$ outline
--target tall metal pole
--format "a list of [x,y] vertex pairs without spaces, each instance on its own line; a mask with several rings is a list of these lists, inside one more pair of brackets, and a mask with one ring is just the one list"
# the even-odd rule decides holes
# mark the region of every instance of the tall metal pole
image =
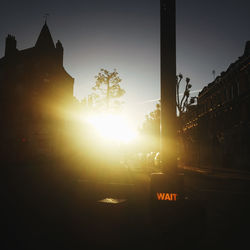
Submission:
[[161,0],[161,6],[160,4],[161,12],[161,160],[164,173],[176,173],[177,167],[177,130],[176,107],[176,9],[175,0]]

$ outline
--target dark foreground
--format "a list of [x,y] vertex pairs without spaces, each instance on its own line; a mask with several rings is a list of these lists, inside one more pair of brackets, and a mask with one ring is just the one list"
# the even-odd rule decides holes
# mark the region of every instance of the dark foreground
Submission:
[[[250,203],[250,184],[248,180],[214,177],[188,172],[184,175],[185,196],[189,197],[185,204],[173,209],[162,208],[156,211],[151,209],[152,205],[150,198],[150,178],[146,173],[132,172],[122,168],[109,174],[76,179],[68,176],[58,176],[51,170],[47,169],[36,171],[27,171],[13,170],[3,175],[2,184],[2,227],[4,234],[0,249],[130,249],[181,249],[185,248],[196,249],[243,249],[244,244],[248,242],[248,235]],[[109,197],[123,199],[119,204],[102,203],[97,201]]]

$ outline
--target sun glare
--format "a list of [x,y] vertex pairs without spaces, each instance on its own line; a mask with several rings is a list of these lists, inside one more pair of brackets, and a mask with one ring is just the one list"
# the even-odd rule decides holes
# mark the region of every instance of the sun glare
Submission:
[[119,142],[128,143],[135,139],[137,134],[135,129],[133,129],[131,125],[125,117],[117,115],[109,114],[99,114],[97,115],[92,115],[88,117],[87,121],[94,126],[94,127],[98,133],[100,135],[107,140]]

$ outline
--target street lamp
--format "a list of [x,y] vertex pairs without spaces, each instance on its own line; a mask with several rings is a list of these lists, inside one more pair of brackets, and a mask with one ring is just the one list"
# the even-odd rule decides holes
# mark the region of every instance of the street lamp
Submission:
[[[161,0],[160,5],[161,13],[161,89],[161,165],[163,172],[161,173],[153,173],[151,176],[151,193],[152,201],[156,210],[160,209],[159,201],[160,203],[167,201],[166,197],[170,197],[174,195],[178,198],[170,201],[174,202],[178,199],[182,197],[182,176],[177,173],[177,127],[176,104],[176,43],[175,4],[175,0]],[[159,198],[159,194],[164,194],[164,198],[163,200]]]
[[172,174],[176,173],[177,165],[177,152],[176,148],[177,136],[177,129],[176,106],[176,11],[175,0],[161,0],[161,14],[161,31],[160,35],[161,37],[160,41],[161,45],[161,159],[163,172]]
[[177,171],[177,128],[176,105],[176,43],[175,0],[161,0],[161,76],[161,161],[163,173],[151,174],[151,213],[153,225],[159,232],[174,236],[176,244],[178,239],[185,237],[195,239],[200,232],[204,232],[205,224],[205,213],[203,207],[195,201],[189,199],[183,192],[183,180],[184,176]]

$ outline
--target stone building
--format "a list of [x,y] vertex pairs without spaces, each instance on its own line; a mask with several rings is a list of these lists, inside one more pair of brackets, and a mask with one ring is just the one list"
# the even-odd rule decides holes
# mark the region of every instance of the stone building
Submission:
[[5,55],[0,60],[0,100],[1,138],[0,146],[1,148],[1,158],[8,162],[25,162],[28,160],[44,158],[49,154],[52,154],[56,147],[54,138],[59,132],[63,125],[63,111],[73,100],[73,90],[74,80],[65,70],[63,66],[63,46],[59,40],[55,45],[47,24],[45,22],[39,35],[34,47],[21,50],[17,49],[17,42],[14,36],[8,35],[6,39],[5,50]]
[[221,73],[214,81],[206,86],[199,94],[197,100],[197,105],[193,106],[185,115],[185,125],[183,129],[187,146],[190,150],[185,155],[186,160],[191,164],[196,164],[200,166],[210,166],[228,168],[246,169],[249,164],[250,158],[250,40],[246,44],[244,52],[235,62],[230,65],[226,71]]

